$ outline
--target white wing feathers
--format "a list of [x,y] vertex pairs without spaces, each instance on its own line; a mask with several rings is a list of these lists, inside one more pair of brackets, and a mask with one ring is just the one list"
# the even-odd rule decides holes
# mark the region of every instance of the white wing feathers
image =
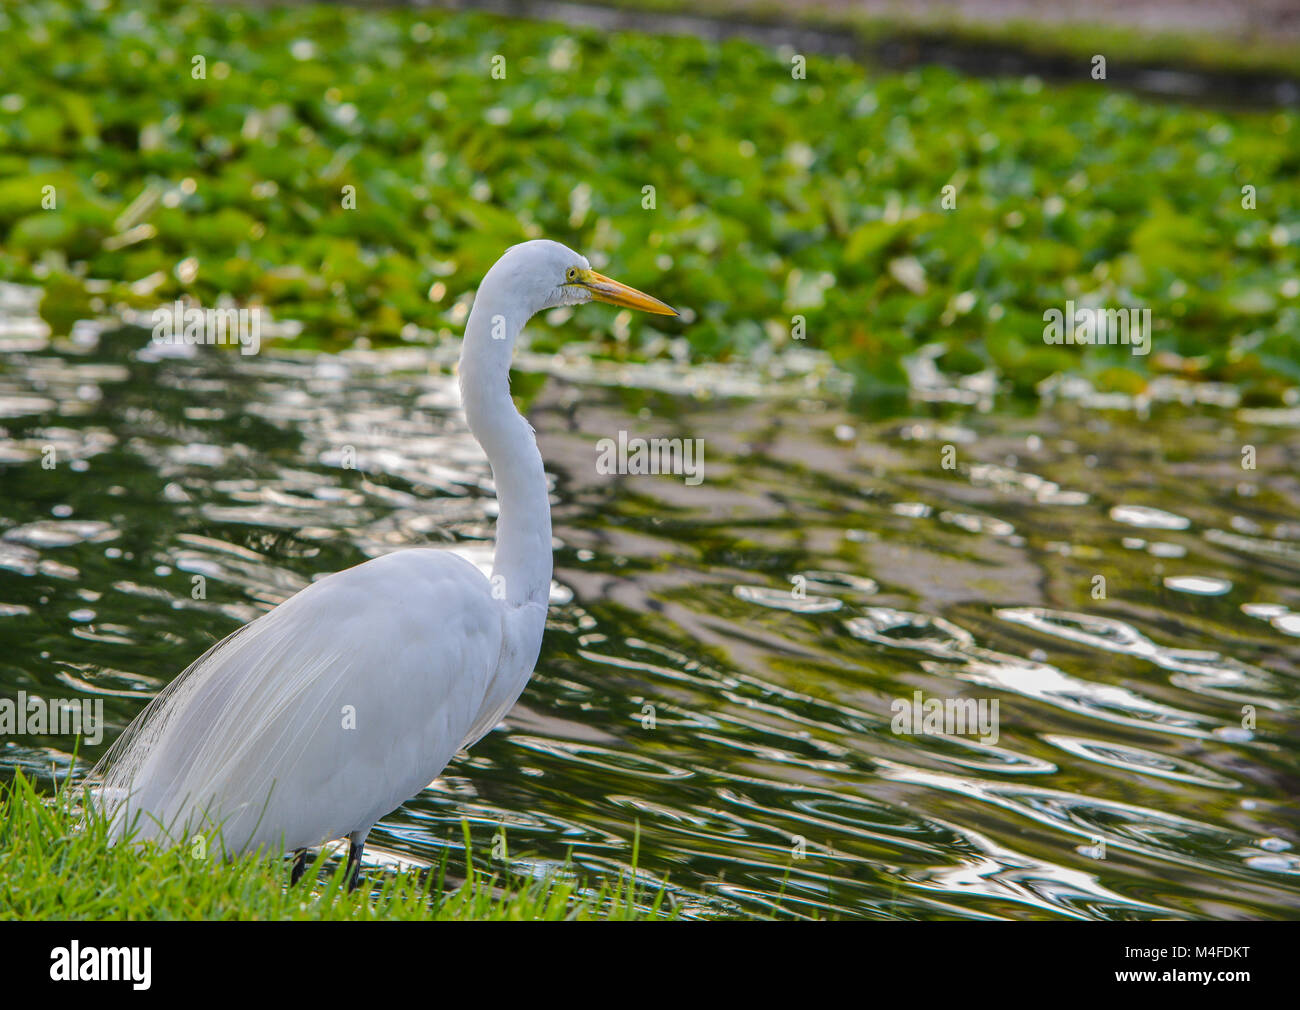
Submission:
[[502,654],[504,608],[492,597],[487,579],[471,564],[442,550],[414,549],[397,552],[322,579],[216,645],[162,691],[115,744],[91,776],[119,834],[133,824],[137,837],[182,842],[197,832],[218,829],[225,849],[232,853],[267,847],[299,848],[366,829],[437,777],[478,721]]

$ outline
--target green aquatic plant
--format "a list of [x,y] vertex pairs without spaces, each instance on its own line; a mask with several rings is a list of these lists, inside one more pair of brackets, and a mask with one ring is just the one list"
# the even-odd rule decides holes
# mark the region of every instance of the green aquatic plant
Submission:
[[[1087,77],[1061,88],[1030,78],[972,80],[940,68],[877,74],[847,60],[808,56],[805,78],[793,77],[790,56],[750,44],[592,31],[478,15],[305,6],[269,9],[39,0],[0,14],[10,58],[0,64],[0,278],[44,285],[43,315],[58,335],[77,319],[123,306],[146,309],[184,295],[210,306],[226,296],[302,323],[297,346],[331,349],[458,336],[477,280],[504,245],[542,235],[588,250],[595,262],[688,308],[685,325],[598,315],[534,333],[541,350],[579,339],[592,354],[615,358],[746,359],[802,343],[829,351],[869,396],[905,390],[904,356],[938,342],[942,369],[961,373],[993,368],[1022,393],[1056,371],[1084,374],[1106,389],[1138,390],[1158,371],[1238,383],[1252,402],[1279,402],[1300,378],[1300,150],[1295,112],[1203,109],[1143,100]],[[1154,352],[1142,357],[1124,346],[1055,346],[1043,342],[1044,313],[1067,302],[1151,310]]]

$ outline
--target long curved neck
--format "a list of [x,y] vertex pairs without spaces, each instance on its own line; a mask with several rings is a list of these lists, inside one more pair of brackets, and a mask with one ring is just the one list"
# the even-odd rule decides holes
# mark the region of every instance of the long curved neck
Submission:
[[547,479],[533,429],[515,408],[509,389],[509,371],[514,344],[530,314],[520,307],[488,277],[479,290],[467,322],[458,370],[462,400],[471,432],[482,447],[490,462],[499,505],[493,572],[494,592],[503,592],[507,604],[547,603],[552,572],[551,520]]

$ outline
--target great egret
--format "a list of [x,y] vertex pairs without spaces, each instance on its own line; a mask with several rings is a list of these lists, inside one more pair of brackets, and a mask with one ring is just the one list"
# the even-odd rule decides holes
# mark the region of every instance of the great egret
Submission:
[[136,718],[92,772],[93,798],[109,814],[115,842],[132,829],[136,839],[180,843],[199,833],[218,836],[227,854],[279,848],[296,851],[293,880],[302,873],[305,848],[347,836],[349,886],[355,886],[364,843],[374,823],[435,780],[455,752],[476,742],[513,706],[533,671],[542,642],[552,570],[551,526],[547,482],[533,430],[512,404],[508,375],[515,340],[530,316],[547,308],[596,300],[658,314],[676,315],[665,303],[595,272],[585,258],[556,242],[537,239],[509,248],[484,276],[467,322],[458,371],[468,427],[490,461],[499,507],[492,581],[469,562],[444,550],[415,548],[397,551],[321,579],[218,643],[169,684]]

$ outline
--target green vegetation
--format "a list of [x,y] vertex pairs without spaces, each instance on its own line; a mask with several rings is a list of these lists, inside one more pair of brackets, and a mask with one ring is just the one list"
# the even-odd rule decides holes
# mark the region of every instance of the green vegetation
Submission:
[[[658,357],[684,336],[697,359],[740,358],[789,342],[793,316],[805,316],[808,345],[827,348],[869,394],[904,388],[901,356],[933,341],[946,346],[940,366],[961,373],[994,366],[1021,391],[1056,371],[1082,372],[1108,388],[1139,389],[1156,369],[1239,383],[1253,402],[1276,402],[1300,377],[1300,132],[1294,112],[1239,113],[1148,103],[1092,79],[1060,90],[1033,80],[970,80],[940,69],[876,76],[847,61],[809,57],[806,80],[792,79],[790,57],[745,44],[597,33],[482,16],[314,6],[273,9],[39,1],[0,13],[8,51],[0,73],[0,277],[44,285],[43,315],[62,333],[78,318],[118,304],[146,308],[187,293],[209,306],[223,293],[304,322],[299,346],[338,348],[361,336],[376,344],[458,333],[475,283],[505,245],[542,234],[574,245],[611,273],[690,310],[683,324],[594,310],[536,337],[544,348],[581,335],[605,356]],[[1043,312],[1067,301],[1152,310],[1157,353],[1044,345]],[[56,209],[42,209],[44,186],[54,186]],[[955,209],[942,208],[943,187],[954,186]],[[492,77],[494,56],[504,58],[505,79]]]
[[738,19],[759,24],[795,24],[852,32],[866,47],[883,42],[925,39],[968,45],[987,45],[1021,50],[1042,57],[1054,57],[1087,65],[1094,54],[1105,54],[1112,62],[1148,66],[1167,66],[1211,72],[1300,75],[1300,50],[1290,38],[1256,33],[1247,38],[1171,30],[1136,31],[1106,23],[1106,11],[1089,12],[1082,4],[1073,14],[1080,20],[996,20],[997,6],[991,4],[988,20],[962,19],[948,4],[896,4],[887,18],[864,13],[850,5],[807,0],[793,4],[779,0],[582,0],[586,3],[622,9]]
[[330,867],[322,854],[298,886],[288,886],[289,863],[249,856],[225,862],[217,858],[196,858],[190,849],[107,844],[107,824],[102,816],[83,817],[75,805],[75,790],[65,787],[54,797],[43,797],[19,771],[8,785],[0,783],[0,920],[15,919],[465,920],[514,920],[633,919],[659,916],[663,894],[646,897],[631,880],[624,886],[585,890],[569,880],[502,879],[470,864],[464,883],[444,892],[444,865],[432,873],[366,871],[366,885],[347,893],[342,860]]

